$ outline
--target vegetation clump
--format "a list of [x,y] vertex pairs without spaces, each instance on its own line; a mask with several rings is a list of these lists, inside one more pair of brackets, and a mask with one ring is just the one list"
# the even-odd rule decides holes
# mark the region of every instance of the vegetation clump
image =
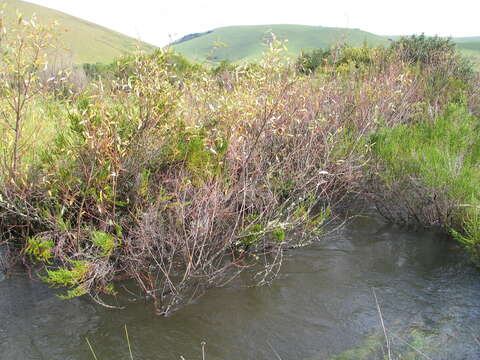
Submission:
[[[327,222],[347,208],[351,197],[369,195],[366,190],[372,183],[385,194],[394,194],[389,188],[406,183],[412,192],[421,184],[438,194],[446,187],[450,192],[445,202],[477,204],[470,199],[476,188],[465,180],[476,171],[476,140],[471,136],[476,130],[474,80],[452,71],[436,82],[430,81],[438,62],[420,68],[404,59],[402,51],[396,49],[343,47],[323,60],[325,52],[303,70],[283,56],[284,45],[274,38],[261,62],[247,65],[223,64],[216,68],[194,65],[170,51],[130,55],[107,66],[85,65],[90,82],[83,88],[66,86],[65,96],[55,96],[49,87],[27,88],[24,79],[40,79],[47,66],[25,66],[21,74],[2,60],[2,102],[18,101],[8,91],[16,88],[30,101],[16,111],[2,113],[4,125],[18,123],[18,128],[6,125],[0,146],[2,150],[0,189],[0,242],[27,264],[34,263],[46,283],[67,288],[66,299],[87,294],[99,303],[108,306],[101,294],[115,294],[113,283],[119,279],[133,279],[144,294],[152,299],[157,314],[168,314],[209,287],[221,285],[249,268],[259,285],[270,282],[280,270],[284,248],[304,246],[321,234]],[[457,212],[440,219],[460,239],[470,239],[465,213]],[[444,183],[428,166],[444,171],[446,162],[458,179]],[[52,130],[31,141],[39,117]],[[5,37],[12,54],[26,63],[29,57]],[[35,26],[19,19],[18,26],[36,40]],[[448,135],[451,148],[439,148],[444,134]],[[410,150],[400,147],[407,139],[412,142]],[[409,175],[403,183],[399,175]],[[462,240],[470,250],[469,240]]]

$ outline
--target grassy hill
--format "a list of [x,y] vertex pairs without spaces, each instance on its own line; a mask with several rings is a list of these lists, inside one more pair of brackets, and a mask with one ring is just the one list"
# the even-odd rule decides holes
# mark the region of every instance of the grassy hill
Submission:
[[455,42],[460,43],[477,42],[479,42],[480,44],[480,36],[478,37],[460,37],[454,38]]
[[[288,53],[293,56],[299,55],[301,51],[328,47],[343,42],[353,45],[360,45],[365,42],[371,45],[387,45],[390,38],[398,38],[394,36],[380,36],[357,29],[353,29],[313,26],[279,24],[277,25],[240,26],[223,27],[206,32],[187,35],[172,45],[177,52],[193,60],[202,62],[208,59],[218,62],[222,60],[239,61],[249,61],[259,59],[265,50],[272,32],[280,39],[287,39]],[[35,13],[40,22],[49,23],[57,20],[62,28],[67,30],[63,36],[63,42],[70,51],[70,55],[74,63],[92,63],[101,62],[106,63],[121,55],[135,50],[138,44],[144,50],[153,50],[155,46],[144,43],[139,43],[135,39],[98,25],[52,9],[19,0],[0,0],[0,5],[6,3],[5,15],[6,21],[14,21],[17,9],[27,17]],[[480,37],[453,38],[462,53],[480,64]]]
[[469,59],[474,63],[475,63],[477,69],[480,70],[480,41],[478,42],[474,42],[464,43],[457,45],[458,48],[461,54],[462,54]]
[[388,44],[387,38],[356,29],[334,28],[328,27],[297,25],[261,25],[257,26],[232,26],[219,28],[209,32],[192,36],[188,36],[172,45],[175,50],[181,54],[196,61],[203,61],[210,57],[216,61],[227,60],[234,61],[258,59],[265,50],[272,31],[280,39],[288,39],[287,47],[290,54],[296,56],[303,50],[309,50],[327,47],[343,41],[353,45],[361,45],[364,41],[371,45],[379,45]]
[[480,57],[480,37],[472,37],[470,38],[456,38],[452,39],[457,43],[457,48],[461,51],[467,54],[470,54],[475,55]]
[[[389,39],[397,40],[402,36],[383,36],[377,35],[357,29],[338,28],[298,25],[280,25],[236,26],[223,27],[206,32],[187,35],[171,45],[176,51],[190,59],[202,62],[208,59],[216,62],[227,60],[235,62],[257,60],[265,50],[272,31],[280,39],[288,39],[287,47],[289,54],[293,56],[299,55],[302,50],[309,50],[328,47],[343,42],[356,46],[365,42],[371,45],[389,45]],[[478,64],[480,64],[480,37],[461,37],[452,39],[457,45],[460,52]]]
[[[135,50],[138,42],[134,39],[114,31],[95,24],[58,11],[23,1],[17,0],[0,0],[0,5],[6,3],[5,13],[6,23],[15,19],[17,8],[23,15],[28,17],[35,13],[39,22],[46,23],[50,23],[56,20],[60,23],[61,28],[67,30],[62,39],[71,54],[74,63],[84,63],[109,62],[115,58],[125,53]],[[155,47],[141,42],[140,46],[146,50],[150,50]]]

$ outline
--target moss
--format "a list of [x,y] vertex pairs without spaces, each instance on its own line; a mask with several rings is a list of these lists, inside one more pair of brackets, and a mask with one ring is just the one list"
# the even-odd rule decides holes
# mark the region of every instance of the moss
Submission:
[[100,248],[100,256],[110,256],[112,252],[115,248],[117,244],[113,235],[100,231],[93,231],[91,236],[92,242],[94,245]]
[[81,296],[88,292],[83,285],[83,281],[85,280],[89,270],[90,270],[90,266],[89,262],[82,260],[79,261],[71,260],[72,266],[69,268],[63,267],[53,270],[46,269],[46,276],[39,276],[43,281],[55,287],[65,287],[68,289],[66,295],[60,295],[59,297],[63,299],[69,299]]
[[27,239],[27,245],[25,249],[25,253],[33,257],[37,261],[48,263],[51,263],[52,257],[53,257],[52,250],[54,246],[54,242],[50,240],[45,240],[41,238],[34,237]]
[[261,239],[264,236],[265,226],[260,223],[254,223],[246,228],[243,235],[240,236],[240,241],[239,239],[238,245],[245,246],[252,246],[257,245],[257,241]]

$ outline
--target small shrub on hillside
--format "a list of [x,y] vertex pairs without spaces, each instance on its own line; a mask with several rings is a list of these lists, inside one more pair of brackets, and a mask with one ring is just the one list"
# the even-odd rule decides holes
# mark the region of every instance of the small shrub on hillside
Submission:
[[181,55],[177,54],[170,50],[158,50],[150,54],[141,54],[124,56],[115,60],[108,64],[99,63],[93,64],[86,63],[82,65],[82,69],[87,77],[91,81],[96,81],[103,80],[104,85],[109,85],[110,82],[116,82],[126,86],[129,78],[135,74],[136,61],[140,58],[144,58],[156,62],[160,67],[164,65],[168,66],[172,74],[172,81],[175,76],[177,81],[203,70],[200,65],[194,64]]
[[418,36],[414,35],[410,37],[403,37],[399,40],[393,42],[390,49],[399,56],[401,60],[409,64],[417,65],[423,68],[429,75],[427,79],[431,82],[432,92],[440,91],[441,87],[448,83],[452,77],[459,80],[464,83],[470,82],[475,76],[474,65],[468,60],[458,54],[455,43],[450,38],[432,37],[428,37],[423,34]]
[[22,165],[23,150],[26,145],[23,133],[25,126],[26,113],[28,104],[41,94],[48,82],[43,82],[41,78],[41,71],[47,67],[49,52],[53,51],[58,36],[54,26],[47,26],[39,24],[34,16],[30,18],[24,18],[21,14],[17,14],[16,24],[4,22],[3,15],[0,11],[0,42],[1,46],[0,67],[0,135],[3,139],[0,149],[2,154],[0,164],[2,172],[12,172],[16,179]]
[[[361,70],[366,72],[371,71],[375,71],[384,67],[388,62],[388,51],[381,47],[371,47],[365,44],[361,47],[355,47],[344,45],[337,48],[325,49],[320,49],[309,52],[302,52],[296,61],[296,68],[299,73],[304,74],[312,74],[319,69],[323,69],[332,68],[341,73],[350,74],[354,71]],[[372,70],[375,66],[377,70]]]
[[351,64],[356,68],[366,67],[374,63],[375,60],[381,55],[380,48],[370,47],[366,45],[360,47],[343,46],[337,50],[337,53],[335,63],[336,66]]
[[442,38],[437,36],[433,37],[429,37],[423,34],[419,35],[413,35],[409,37],[403,37],[395,41],[391,44],[391,48],[399,53],[403,61],[410,63],[426,65],[431,65],[440,63],[447,57],[452,57],[456,55],[455,43],[450,38]]
[[296,63],[296,67],[298,71],[302,74],[308,75],[314,73],[316,69],[325,65],[329,59],[331,55],[331,51],[328,49],[317,49],[319,50],[314,50],[310,52],[306,52],[302,51],[301,55],[297,58]]

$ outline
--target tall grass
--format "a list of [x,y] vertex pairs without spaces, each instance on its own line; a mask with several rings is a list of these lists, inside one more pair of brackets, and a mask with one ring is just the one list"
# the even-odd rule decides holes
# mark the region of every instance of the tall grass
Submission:
[[[423,225],[437,225],[450,229],[461,242],[477,257],[480,240],[477,231],[480,188],[480,143],[478,137],[478,119],[470,114],[465,105],[452,103],[447,108],[444,114],[437,117],[432,122],[423,122],[410,126],[401,126],[379,132],[374,138],[374,151],[378,158],[380,169],[380,175],[384,182],[384,188],[381,192],[383,200],[381,208],[385,216],[408,224],[415,223]],[[461,230],[465,230],[465,235],[460,235]],[[405,192],[409,192],[409,196],[405,196]]]

